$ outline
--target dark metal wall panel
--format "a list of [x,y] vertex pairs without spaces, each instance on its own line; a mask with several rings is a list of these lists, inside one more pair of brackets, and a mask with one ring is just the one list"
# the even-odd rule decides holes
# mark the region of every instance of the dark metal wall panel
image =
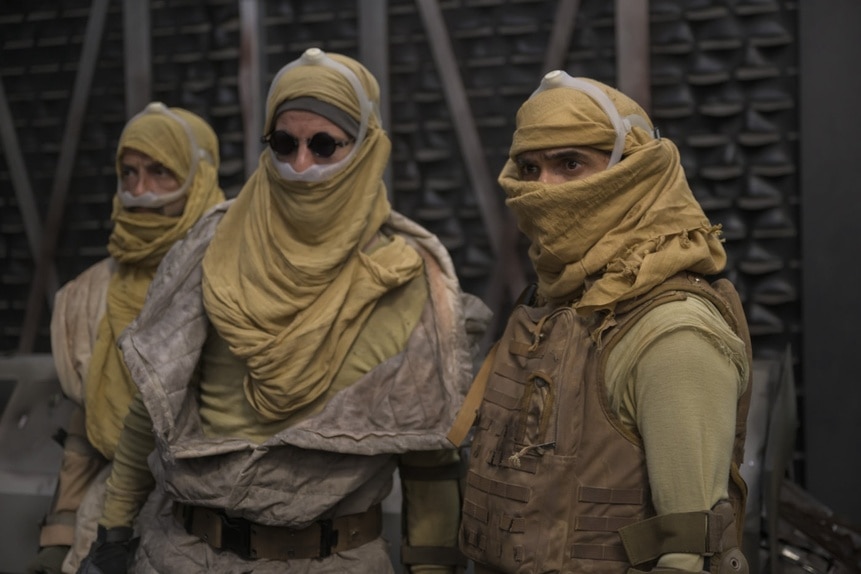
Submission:
[[[502,193],[494,183],[490,198],[482,199],[469,168],[480,160],[486,164],[493,182],[507,158],[517,108],[537,86],[544,73],[551,35],[559,39],[558,27],[554,28],[557,6],[555,2],[520,1],[440,2],[442,20],[451,43],[452,61],[465,92],[466,103],[479,140],[467,149],[460,147],[472,140],[460,136],[457,129],[463,115],[451,109],[446,76],[452,72],[440,68],[434,49],[434,35],[415,8],[415,1],[391,2],[391,48],[392,124],[395,206],[435,232],[449,249],[465,289],[488,299],[499,316],[504,317],[511,300],[510,292],[500,299],[489,286],[516,281],[521,285],[531,276],[524,243],[505,217],[487,217],[495,211],[507,216]],[[506,258],[514,254],[521,264],[520,278],[496,278],[495,270],[500,258],[496,255],[494,235],[505,238]],[[580,42],[580,29],[590,27],[589,13],[572,19],[572,42],[556,41],[552,45]],[[584,2],[595,7],[601,2]]]
[[239,92],[240,31],[241,27],[238,1],[234,0],[152,0],[152,14],[153,99],[194,112],[209,122],[219,137],[221,162],[219,173],[222,187],[230,198],[236,195],[245,179],[245,159],[243,121]]
[[[24,163],[30,180],[40,221],[44,224],[63,148],[62,144],[85,40],[85,32],[92,2],[85,0],[71,0],[64,2],[0,2],[0,71]],[[105,254],[111,196],[115,187],[110,125],[112,121],[122,122],[122,40],[102,39],[99,59],[94,74],[73,165],[66,183],[69,189],[59,227],[55,255],[58,280],[63,283]],[[0,259],[2,286],[0,293],[0,349],[15,350],[21,337],[26,304],[34,278],[35,267],[21,223],[20,206],[16,203],[5,153],[0,158],[0,201],[3,205],[0,227],[0,242],[5,248]],[[49,351],[47,309],[45,304],[35,342],[36,351]],[[110,6],[104,29],[122,29],[118,7]]]
[[81,52],[74,80],[72,92],[60,142],[59,155],[53,175],[51,189],[40,247],[31,284],[19,341],[19,353],[33,353],[41,316],[43,295],[47,295],[51,308],[55,292],[49,286],[49,282],[54,282],[54,261],[59,235],[59,231],[67,201],[72,176],[82,135],[85,113],[89,99],[108,12],[109,0],[94,0],[88,15]]
[[[677,142],[693,189],[711,219],[723,226],[729,258],[727,273],[741,289],[750,321],[756,357],[774,357],[791,345],[799,366],[802,354],[801,278],[799,185],[798,10],[791,0],[649,1],[651,112],[663,135]],[[382,82],[393,148],[390,190],[394,207],[436,233],[450,251],[465,289],[490,300],[499,260],[491,236],[502,232],[530,275],[524,239],[509,229],[491,229],[470,169],[469,157],[482,157],[493,180],[505,161],[518,107],[535,88],[552,61],[576,76],[589,76],[616,86],[620,81],[618,37],[629,33],[615,3],[604,0],[444,0],[437,3],[453,55],[447,74],[457,73],[479,141],[466,139],[456,131],[465,111],[452,111],[446,78],[434,56],[433,38],[415,0],[389,0],[386,8],[388,77]],[[237,0],[151,0],[152,98],[190,109],[210,121],[221,139],[222,184],[230,196],[237,194],[259,151],[262,126],[244,123],[240,94],[242,21]],[[91,1],[0,2],[0,72],[39,212],[43,219]],[[125,118],[122,2],[112,3],[85,121],[56,259],[59,280],[64,282],[106,254],[111,197],[115,189],[114,148]],[[345,0],[294,1],[268,0],[261,12],[261,81],[266,86],[279,69],[311,45],[361,58],[363,31],[374,28],[356,12],[361,3]],[[15,349],[33,265],[6,158],[0,155],[0,349]],[[41,323],[37,349],[47,350],[47,320]],[[505,212],[501,190],[492,190],[499,210]],[[504,299],[493,303],[500,317],[507,313]],[[808,385],[799,377],[802,399]]]
[[858,114],[858,96],[861,91],[861,79],[856,72],[861,45],[857,24],[861,21],[861,4],[848,0],[825,0],[815,3],[799,2],[801,51],[800,72],[804,78],[801,87],[801,176],[803,296],[804,343],[802,361],[805,386],[803,409],[805,416],[804,435],[807,464],[806,487],[841,516],[861,525],[861,495],[857,485],[861,470],[860,444],[861,422],[857,411],[861,401],[861,390],[857,352],[861,319],[861,305],[857,287],[861,282],[861,268],[858,264],[859,241],[855,233],[861,220],[861,196],[858,191],[857,163],[861,148],[857,134],[861,131],[861,118]]
[[[763,359],[779,358],[789,345],[796,369],[800,370],[802,349],[800,227],[798,168],[799,129],[798,124],[798,12],[796,2],[776,0],[738,0],[702,3],[665,1],[651,3],[651,43],[652,117],[663,135],[677,143],[690,185],[712,222],[722,225],[728,257],[726,275],[735,283],[743,300],[751,332],[754,356]],[[799,432],[793,469],[797,480],[803,481],[805,464],[804,449]],[[797,375],[799,403],[805,391],[803,379]]]

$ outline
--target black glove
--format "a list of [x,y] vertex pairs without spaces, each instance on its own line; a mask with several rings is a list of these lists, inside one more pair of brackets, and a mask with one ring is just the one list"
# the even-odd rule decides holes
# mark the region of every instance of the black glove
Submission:
[[134,554],[134,548],[136,540],[132,541],[133,529],[128,527],[116,527],[108,529],[98,524],[97,537],[88,554],[82,562],[77,574],[126,574],[131,560]]
[[39,552],[32,562],[27,566],[26,574],[61,574],[62,564],[71,546],[63,545],[53,545],[40,548]]

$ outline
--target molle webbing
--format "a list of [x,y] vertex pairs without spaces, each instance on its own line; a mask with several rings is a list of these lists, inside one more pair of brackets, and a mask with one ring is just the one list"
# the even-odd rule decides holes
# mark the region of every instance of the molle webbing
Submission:
[[[567,570],[622,574],[633,568],[619,531],[627,531],[635,560],[662,550],[660,545],[650,547],[657,535],[646,525],[667,525],[684,533],[673,521],[648,523],[654,515],[642,443],[636,433],[624,432],[620,421],[608,408],[603,374],[607,357],[623,334],[648,311],[664,303],[683,300],[692,292],[712,303],[749,346],[749,340],[736,294],[728,282],[717,281],[714,288],[697,275],[682,273],[638,299],[621,303],[605,323],[595,316],[582,317],[568,306],[516,306],[493,355],[481,369],[487,372],[486,386],[476,420],[460,533],[461,550],[487,572]],[[744,510],[744,486],[735,467],[727,473],[734,512],[728,501],[721,517],[722,525]],[[700,532],[721,531],[722,538],[717,546],[711,540],[699,543],[706,548],[734,549],[740,530],[732,524],[727,528],[710,528],[706,512],[699,512]],[[740,400],[736,439],[743,442],[747,392]],[[597,326],[608,327],[601,338],[594,337]]]
[[656,516],[620,529],[619,531],[629,559],[632,564],[639,565],[658,558],[665,553],[690,553],[702,555],[711,555],[723,550],[721,540],[728,525],[726,521],[733,522],[732,508],[724,514],[700,511]]
[[[591,318],[580,317],[571,307],[519,307],[515,309],[492,364],[476,425],[464,502],[460,539],[463,552],[481,565],[507,572],[529,567],[539,570],[564,570],[563,564],[584,560],[595,566],[595,561],[607,562],[597,572],[623,571],[627,563],[617,528],[648,517],[651,505],[641,448],[621,437],[605,417],[598,397],[601,391],[595,372],[595,348],[590,335]],[[558,488],[562,480],[568,487]]]
[[[697,295],[712,303],[727,323],[745,344],[748,365],[752,365],[752,350],[749,331],[741,301],[732,283],[726,279],[719,279],[711,283],[696,273],[682,272],[669,279],[651,291],[637,298],[622,302],[616,309],[617,316],[625,315],[626,319],[620,327],[611,333],[602,352],[601,373],[605,372],[607,359],[613,347],[636,322],[639,318],[656,306],[667,302],[685,299],[685,292]],[[746,431],[746,423],[750,402],[752,386],[752,368],[750,368],[747,387],[737,403],[736,426],[732,466],[730,470],[728,486],[730,499],[735,510],[736,530],[739,546],[743,532],[747,492],[747,488],[741,475],[739,469],[743,460]]]

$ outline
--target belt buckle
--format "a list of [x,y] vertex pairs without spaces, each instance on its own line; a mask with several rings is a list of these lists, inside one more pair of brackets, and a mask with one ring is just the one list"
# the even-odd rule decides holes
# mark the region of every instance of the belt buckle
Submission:
[[228,516],[224,511],[218,513],[221,524],[221,549],[225,549],[230,551],[245,559],[255,558],[251,555],[250,540],[250,526],[248,521],[241,518]]
[[330,556],[332,553],[332,548],[338,545],[339,531],[333,528],[333,523],[332,518],[318,521],[320,528],[320,557],[323,558]]

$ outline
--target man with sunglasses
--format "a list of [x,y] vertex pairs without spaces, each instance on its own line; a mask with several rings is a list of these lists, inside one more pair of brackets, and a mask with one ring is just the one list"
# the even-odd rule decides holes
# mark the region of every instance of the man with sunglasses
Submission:
[[116,154],[117,192],[113,200],[113,228],[107,245],[110,256],[82,273],[57,292],[51,326],[52,352],[64,393],[80,406],[72,416],[64,444],[63,459],[53,506],[40,531],[40,551],[28,569],[29,573],[75,572],[94,539],[103,495],[106,469],[114,456],[123,421],[135,387],[116,345],[117,338],[143,306],[146,291],[162,258],[207,210],[225,199],[218,182],[219,149],[216,135],[203,119],[188,111],[153,102],[128,122],[121,133]]
[[135,556],[136,572],[277,572],[386,574],[394,571],[386,541],[381,537],[381,502],[391,492],[394,470],[400,469],[403,488],[404,561],[412,573],[453,572],[458,568],[459,456],[444,436],[471,378],[472,349],[489,321],[489,309],[460,289],[449,255],[437,238],[390,207],[382,178],[392,147],[378,117],[379,86],[368,70],[351,58],[311,48],[276,74],[268,93],[263,149],[258,167],[235,199],[208,214],[164,261],[142,313],[119,342],[140,392],[132,402],[118,450],[97,539],[81,572],[111,574],[125,571],[132,525],[136,515],[142,535]]
[[[531,242],[528,252],[539,281],[513,310],[505,331],[481,371],[463,413],[477,413],[459,538],[461,550],[474,561],[476,574],[527,572],[586,572],[604,574],[699,572],[744,574],[748,568],[740,549],[746,488],[739,474],[750,393],[750,341],[739,297],[726,279],[709,282],[705,276],[719,273],[727,262],[718,227],[709,222],[687,184],[675,144],[659,136],[639,104],[605,84],[554,70],[519,109],[509,157],[498,179],[521,229]],[[458,445],[471,421],[466,416],[449,437]]]

